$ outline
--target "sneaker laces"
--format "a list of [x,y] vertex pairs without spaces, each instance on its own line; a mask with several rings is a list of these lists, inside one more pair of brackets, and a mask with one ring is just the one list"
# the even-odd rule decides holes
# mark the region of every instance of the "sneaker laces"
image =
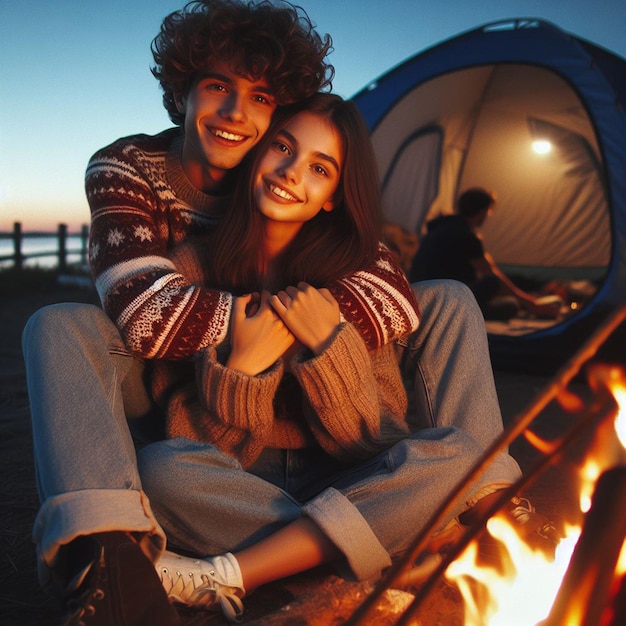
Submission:
[[540,551],[550,560],[554,560],[557,548],[562,538],[554,523],[544,515],[538,512],[528,499],[516,496],[510,499],[509,505],[502,511],[515,526],[521,539],[533,550]]
[[[170,551],[166,551],[156,565],[157,572],[162,582],[164,588],[171,601],[195,608],[210,609],[218,604],[229,621],[234,622],[240,621],[243,611],[243,604],[239,595],[245,594],[237,565],[237,571],[231,573],[240,580],[230,581],[228,574],[232,567],[232,555],[217,556],[212,559],[195,559],[176,554]],[[216,567],[218,559],[225,559],[230,567]]]
[[527,536],[536,533],[540,536],[550,541],[559,542],[560,538],[559,534],[553,522],[546,517],[537,512],[535,508],[528,499],[515,496],[511,500],[511,506],[507,510],[508,515],[521,527],[523,527]]
[[114,624],[124,624],[128,626],[172,626],[179,623],[178,615],[171,605],[151,560],[143,553],[136,540],[131,534],[120,530],[78,537],[65,547],[56,572],[60,583],[65,579],[70,579],[64,586],[62,625],[67,626],[110,626]]

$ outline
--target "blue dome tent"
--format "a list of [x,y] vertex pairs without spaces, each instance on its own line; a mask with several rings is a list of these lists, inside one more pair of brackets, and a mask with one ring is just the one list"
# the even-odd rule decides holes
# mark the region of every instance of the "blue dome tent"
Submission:
[[[495,214],[487,220],[482,233],[485,246],[501,268],[523,285],[555,289],[567,294],[563,317],[558,323],[520,318],[508,324],[487,323],[495,366],[534,370],[553,369],[562,363],[610,310],[626,302],[626,60],[538,19],[515,19],[482,26],[445,41],[403,62],[353,96],[369,126],[379,166],[386,219],[419,237],[430,218],[453,211],[455,198],[465,189],[479,185],[494,191],[498,199]],[[538,155],[531,148],[537,140],[552,150]]]

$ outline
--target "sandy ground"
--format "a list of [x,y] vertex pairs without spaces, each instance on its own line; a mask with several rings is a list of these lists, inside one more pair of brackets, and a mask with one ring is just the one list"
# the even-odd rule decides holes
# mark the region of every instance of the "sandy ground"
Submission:
[[[30,314],[42,305],[64,301],[95,302],[94,294],[86,290],[67,288],[53,288],[20,294],[0,294],[0,466],[2,479],[0,485],[0,622],[5,626],[18,625],[23,626],[57,624],[59,620],[58,603],[42,594],[36,580],[33,546],[30,533],[38,505],[35,488],[28,401],[20,343],[21,331]],[[371,585],[347,583],[325,572],[320,571],[259,590],[246,600],[246,624],[321,625],[342,624],[371,590]],[[573,481],[574,467],[566,461],[544,473],[526,492],[539,509],[558,523],[576,516],[577,498]],[[496,378],[505,424],[524,410],[543,389],[548,379],[534,376],[497,372]],[[430,626],[453,626],[459,622],[458,598],[452,589],[442,584],[433,600],[426,603],[420,623]],[[551,403],[535,422],[534,429],[542,436],[550,438],[562,432],[572,418],[555,403]],[[538,453],[524,441],[517,441],[510,449],[524,470],[538,459]],[[401,595],[394,598],[386,597],[375,624],[394,623],[393,602],[405,602],[407,597]],[[184,624],[225,624],[220,616],[190,612],[181,614]],[[572,460],[580,452],[572,450]]]

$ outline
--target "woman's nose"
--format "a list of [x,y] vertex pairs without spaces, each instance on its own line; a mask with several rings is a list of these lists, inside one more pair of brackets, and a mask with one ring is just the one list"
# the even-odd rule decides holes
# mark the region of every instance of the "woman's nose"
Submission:
[[285,179],[293,182],[297,182],[299,178],[299,168],[297,163],[295,159],[291,158],[285,160],[281,165],[279,172]]

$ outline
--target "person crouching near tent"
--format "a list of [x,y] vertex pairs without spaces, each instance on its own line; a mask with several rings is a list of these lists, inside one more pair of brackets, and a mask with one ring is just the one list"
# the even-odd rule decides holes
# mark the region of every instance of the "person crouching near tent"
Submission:
[[489,253],[485,251],[478,232],[496,205],[496,195],[482,188],[471,188],[462,193],[457,200],[456,214],[439,216],[428,223],[428,230],[421,242],[412,263],[409,275],[411,281],[448,278],[461,281],[471,288],[486,319],[507,321],[523,310],[534,316],[544,318],[556,318],[560,311],[560,302],[542,303],[518,287],[513,282],[497,265]]

